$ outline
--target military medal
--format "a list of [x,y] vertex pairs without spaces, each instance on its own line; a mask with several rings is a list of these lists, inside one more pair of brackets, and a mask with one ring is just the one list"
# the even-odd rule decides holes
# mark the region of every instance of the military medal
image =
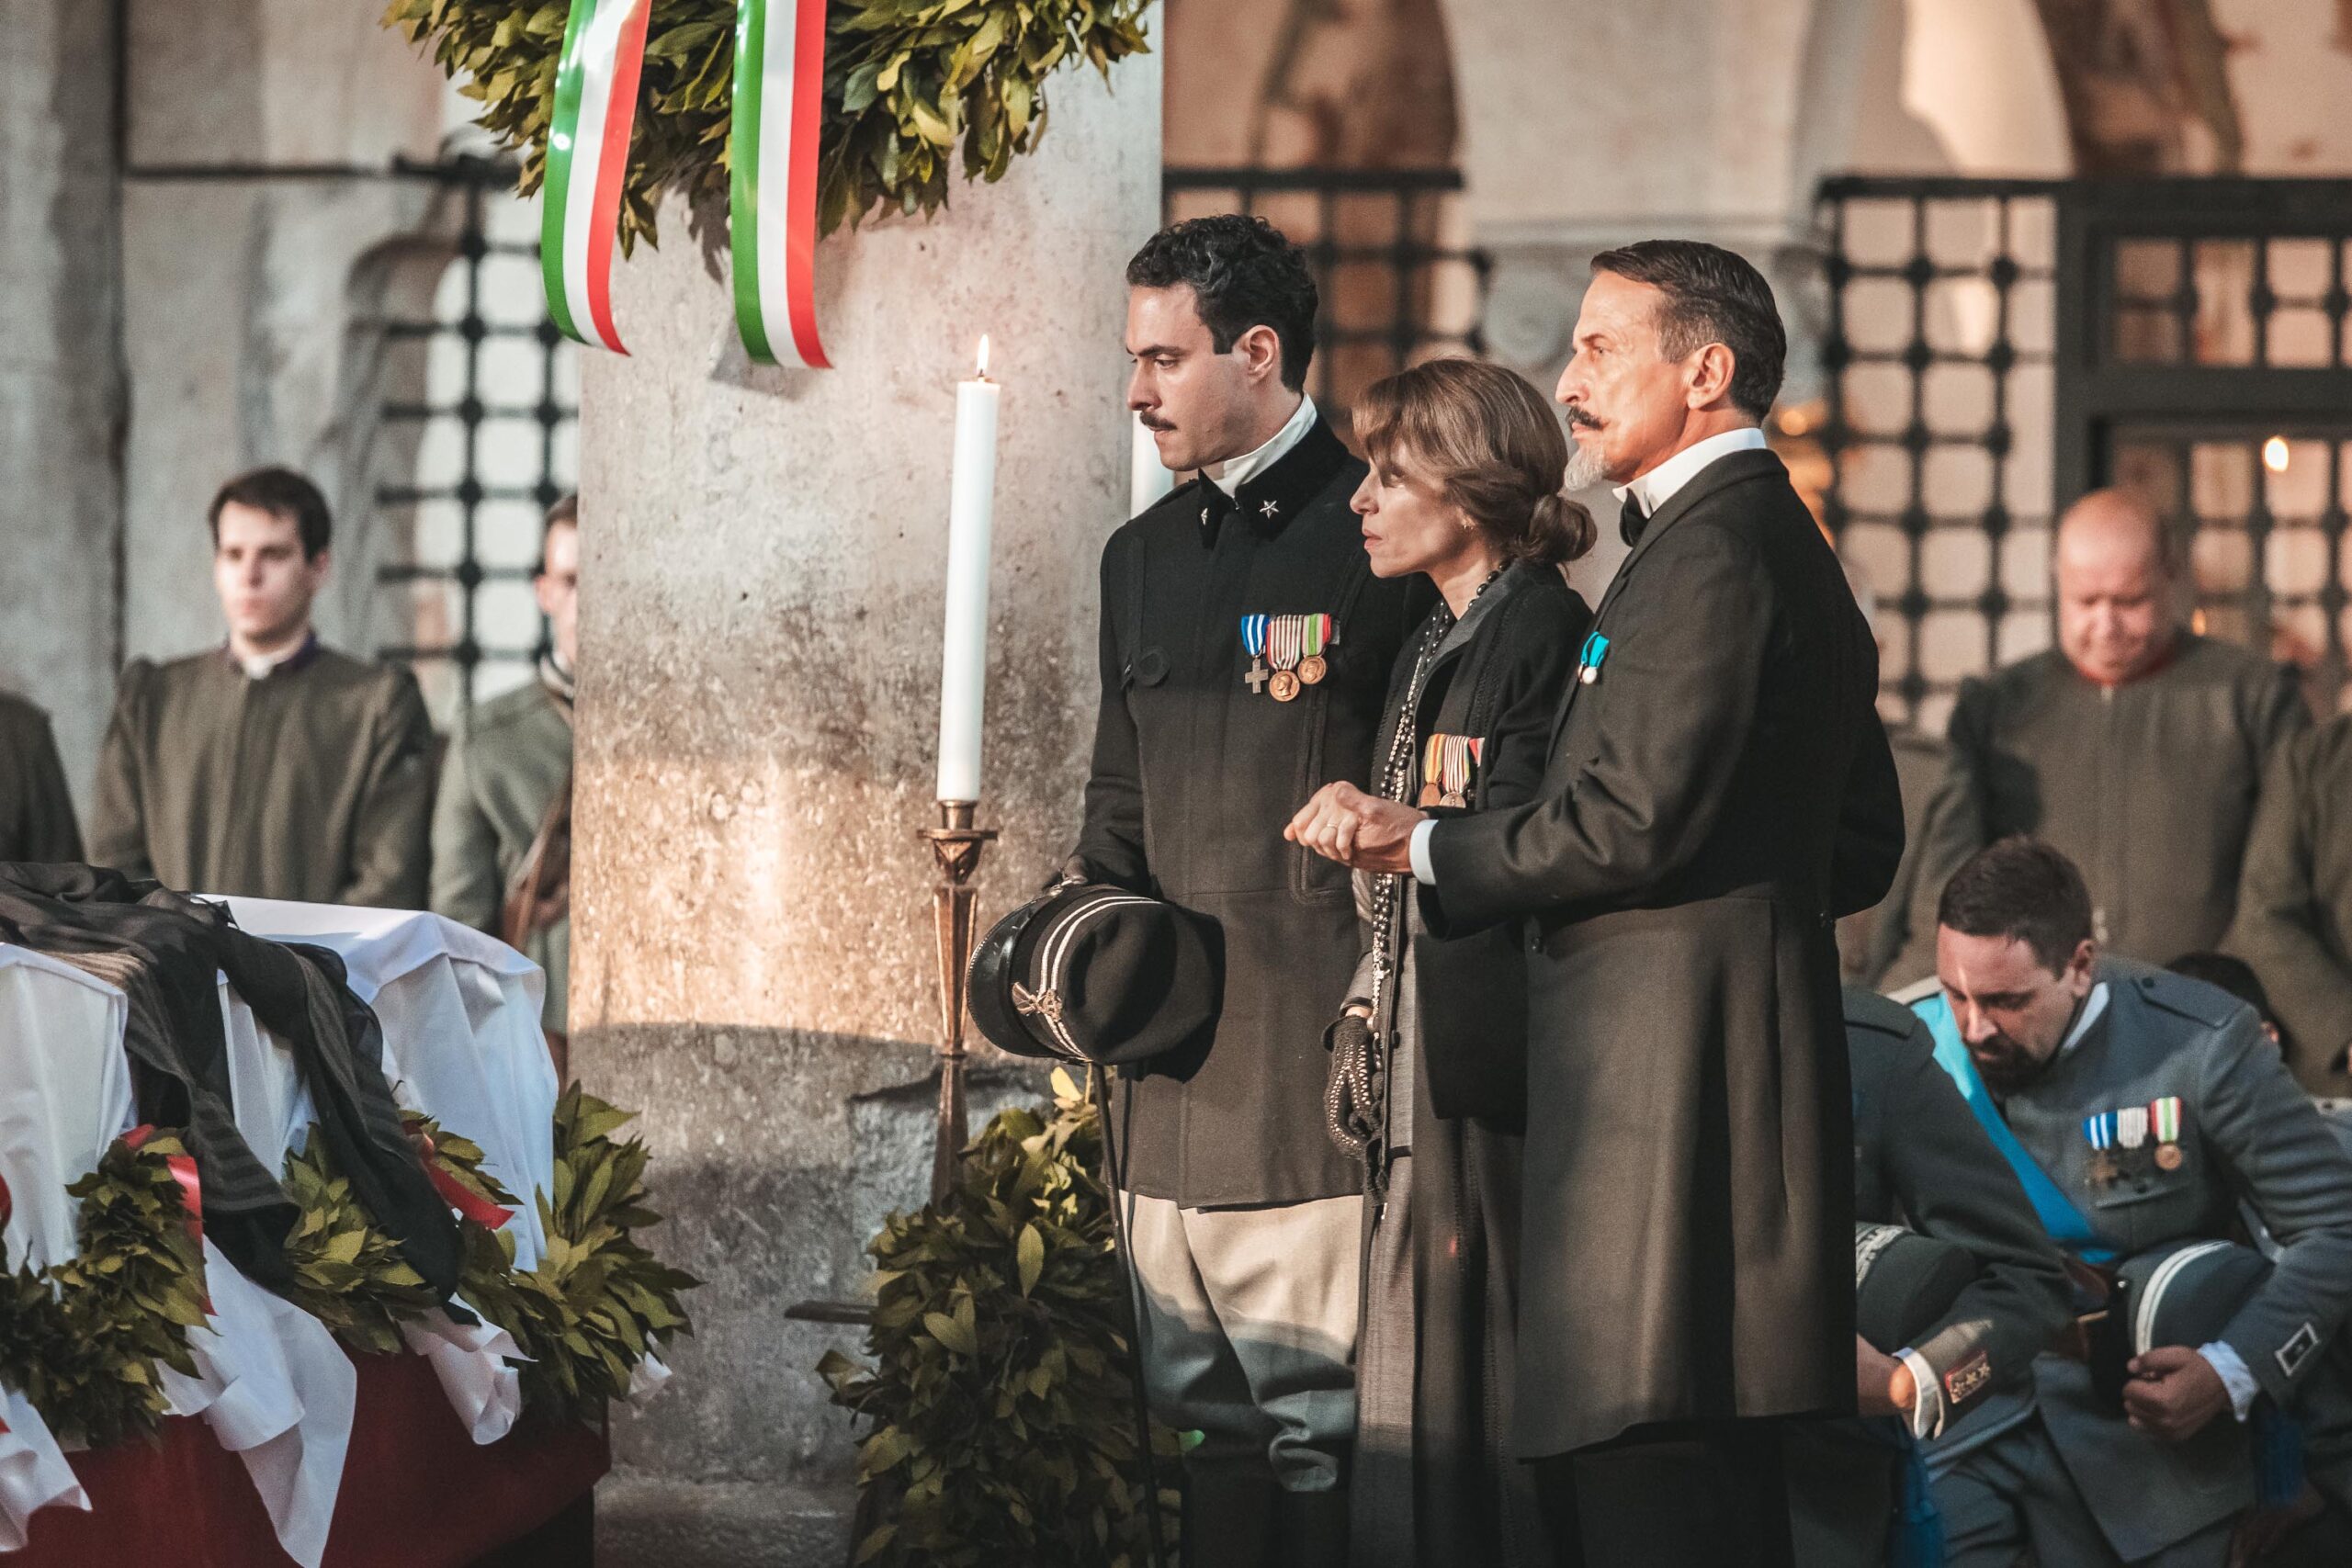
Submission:
[[2095,1154],[2090,1163],[2090,1179],[2094,1185],[2103,1187],[2114,1183],[2120,1173],[2112,1150],[2115,1143],[2116,1115],[2110,1111],[2087,1116],[2082,1123],[2086,1137]]
[[2145,1110],[2157,1140],[2154,1159],[2158,1168],[2168,1172],[2177,1170],[2184,1164],[2185,1155],[2180,1144],[2182,1101],[2178,1096],[2166,1096],[2152,1101]]
[[1266,656],[1274,669],[1267,689],[1276,702],[1287,703],[1295,699],[1302,688],[1296,667],[1300,660],[1303,626],[1301,616],[1285,615],[1272,617],[1265,637]]
[[1328,669],[1323,651],[1328,644],[1334,641],[1332,617],[1328,615],[1311,615],[1305,617],[1305,644],[1297,672],[1300,681],[1308,686],[1319,683],[1326,676]]
[[2129,1156],[2120,1162],[2127,1168],[2144,1175],[2146,1156],[2143,1151],[2149,1134],[2149,1114],[2146,1107],[2133,1106],[2120,1109],[2114,1113],[2116,1145]]
[[1423,782],[1419,794],[1418,804],[1424,809],[1442,804],[1442,784],[1443,736],[1432,734],[1424,747],[1421,771]]
[[1583,684],[1591,684],[1597,682],[1610,646],[1610,638],[1597,632],[1589,634],[1581,650],[1577,678]]
[[1440,767],[1441,795],[1439,805],[1457,808],[1466,807],[1474,763],[1480,747],[1475,737],[1449,735],[1432,738],[1442,742]]
[[1253,694],[1262,692],[1268,682],[1269,675],[1261,658],[1265,649],[1269,616],[1262,615],[1241,616],[1240,628],[1243,644],[1251,660],[1250,669],[1243,678]]

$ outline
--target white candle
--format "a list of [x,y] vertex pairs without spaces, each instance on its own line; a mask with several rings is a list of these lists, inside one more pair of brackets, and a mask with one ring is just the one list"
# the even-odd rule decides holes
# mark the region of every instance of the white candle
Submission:
[[1152,433],[1143,424],[1140,415],[1132,415],[1130,516],[1139,515],[1174,489],[1175,477],[1161,462]]
[[978,801],[987,667],[987,625],[1000,389],[987,378],[988,339],[980,339],[977,378],[958,383],[953,460],[937,770],[937,799]]

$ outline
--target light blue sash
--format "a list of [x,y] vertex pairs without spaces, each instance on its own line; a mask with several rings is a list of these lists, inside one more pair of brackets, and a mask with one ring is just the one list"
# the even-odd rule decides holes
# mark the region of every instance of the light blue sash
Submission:
[[1946,997],[1939,990],[1911,1004],[1913,1010],[1926,1022],[1934,1040],[1936,1060],[1959,1089],[1972,1112],[2019,1180],[2050,1238],[2089,1263],[2110,1262],[2117,1254],[2096,1245],[2092,1224],[2018,1141],[1987,1091],[1959,1033]]

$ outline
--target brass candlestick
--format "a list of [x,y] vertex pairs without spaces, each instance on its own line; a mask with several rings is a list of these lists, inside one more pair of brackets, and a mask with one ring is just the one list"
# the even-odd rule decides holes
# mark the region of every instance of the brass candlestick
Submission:
[[963,1043],[967,966],[975,935],[973,925],[975,893],[969,883],[987,842],[998,837],[996,830],[974,828],[977,802],[940,800],[939,826],[918,830],[930,845],[938,873],[933,894],[942,1026],[940,1087],[932,1185],[933,1201],[943,1199],[954,1184],[962,1146],[967,1137],[965,1077],[967,1057]]

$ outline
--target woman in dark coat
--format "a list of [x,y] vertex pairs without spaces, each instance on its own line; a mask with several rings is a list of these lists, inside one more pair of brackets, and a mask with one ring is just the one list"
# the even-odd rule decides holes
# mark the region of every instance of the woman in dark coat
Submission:
[[[1370,940],[1333,1035],[1330,1134],[1363,1159],[1369,1193],[1351,1556],[1362,1568],[1550,1562],[1524,1468],[1508,1456],[1521,1131],[1524,1125],[1525,980],[1515,928],[1447,942],[1421,930],[1408,876],[1360,874],[1356,886]],[[1444,358],[1410,368],[1373,387],[1355,411],[1355,427],[1374,465],[1354,500],[1375,576],[1428,575],[1442,601],[1398,658],[1371,773],[1374,789],[1441,812],[1509,806],[1532,797],[1543,776],[1552,722],[1592,616],[1559,569],[1592,545],[1591,517],[1558,492],[1568,450],[1556,416],[1530,385],[1500,367]]]

